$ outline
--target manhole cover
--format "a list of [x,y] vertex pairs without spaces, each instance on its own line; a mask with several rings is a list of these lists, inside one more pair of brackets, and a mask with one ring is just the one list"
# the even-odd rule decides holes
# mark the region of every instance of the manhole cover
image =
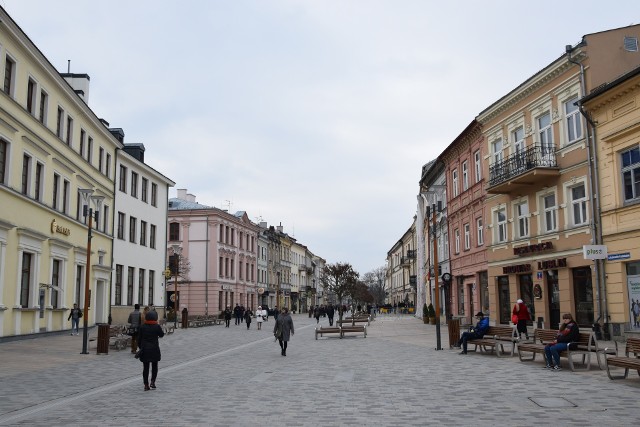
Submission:
[[529,398],[529,399],[540,407],[549,408],[577,407],[578,406],[562,397],[545,397],[543,398],[539,397]]

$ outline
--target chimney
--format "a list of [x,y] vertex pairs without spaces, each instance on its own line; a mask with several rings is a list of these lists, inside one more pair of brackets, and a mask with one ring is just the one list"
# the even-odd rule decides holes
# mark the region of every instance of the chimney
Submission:
[[260,222],[259,225],[259,227],[263,229],[267,229],[268,225],[267,222]]
[[61,75],[78,95],[82,98],[84,102],[88,105],[89,101],[89,88],[90,78],[88,74],[61,73]]
[[144,163],[144,156],[145,148],[143,144],[139,143],[136,143],[132,144],[125,144],[124,147],[124,151],[141,162]]
[[124,144],[124,139],[125,135],[123,129],[121,128],[108,128],[109,131],[119,142]]
[[196,196],[192,194],[188,193],[190,194],[186,194],[186,200],[193,203],[196,203]]
[[281,221],[280,223],[276,228],[278,232],[283,233],[283,227]]
[[187,189],[178,189],[177,192],[177,198],[181,200],[187,200]]

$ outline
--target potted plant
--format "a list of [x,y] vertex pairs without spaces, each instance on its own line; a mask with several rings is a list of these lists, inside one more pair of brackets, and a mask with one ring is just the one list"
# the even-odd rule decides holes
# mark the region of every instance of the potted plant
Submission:
[[429,322],[429,313],[427,304],[425,303],[423,306],[423,322],[424,324],[428,324]]
[[436,324],[436,315],[435,310],[433,306],[433,304],[429,304],[428,308],[429,316],[429,324]]

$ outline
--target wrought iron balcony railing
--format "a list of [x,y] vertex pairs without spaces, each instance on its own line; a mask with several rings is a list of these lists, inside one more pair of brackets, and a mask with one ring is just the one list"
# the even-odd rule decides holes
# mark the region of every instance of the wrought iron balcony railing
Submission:
[[557,168],[557,163],[554,146],[542,146],[536,145],[525,150],[512,154],[505,159],[490,166],[489,170],[490,174],[489,187],[495,186],[510,180],[524,173],[537,168]]

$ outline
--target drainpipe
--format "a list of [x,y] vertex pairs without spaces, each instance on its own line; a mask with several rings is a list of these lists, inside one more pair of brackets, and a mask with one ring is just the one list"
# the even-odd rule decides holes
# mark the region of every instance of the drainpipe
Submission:
[[[588,176],[589,186],[592,190],[592,203],[590,203],[592,219],[591,235],[594,244],[602,244],[600,208],[599,176],[595,143],[596,137],[596,124],[584,110],[582,105],[578,103],[578,107],[580,112],[585,118],[588,124],[586,127],[587,139],[588,161]],[[605,324],[604,332],[609,335],[608,321],[609,319],[607,299],[606,282],[604,275],[603,260],[594,260],[596,279],[596,301],[598,314]],[[571,58],[572,48],[571,44],[566,46],[567,59],[570,63],[577,64],[580,68],[580,83],[581,93],[580,98],[586,96],[585,77],[585,70],[583,64]]]

